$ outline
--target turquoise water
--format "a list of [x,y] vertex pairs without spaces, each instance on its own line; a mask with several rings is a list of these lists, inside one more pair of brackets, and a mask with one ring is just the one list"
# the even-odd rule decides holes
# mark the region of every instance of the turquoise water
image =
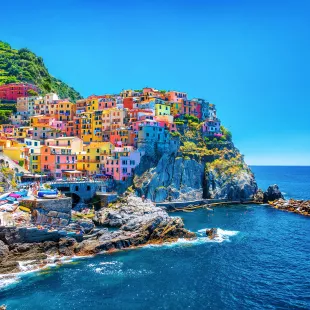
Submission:
[[[261,206],[236,206],[216,208],[214,212],[206,210],[198,210],[192,213],[179,213],[183,218],[187,228],[195,232],[208,227],[220,227],[220,237],[214,242],[201,237],[195,242],[181,241],[175,244],[153,247],[148,247],[84,259],[39,273],[24,275],[19,282],[0,290],[0,303],[6,303],[9,309],[116,309],[178,309],[182,308],[201,309],[310,309],[310,218]],[[300,182],[302,173],[298,172],[298,176],[292,176],[292,183],[300,189],[299,195],[309,199],[310,170],[309,174],[305,177],[304,182]],[[259,184],[261,178],[265,182],[272,173],[267,168],[267,172],[255,168],[255,173]],[[281,177],[274,180],[270,177],[270,183],[287,182]],[[280,168],[282,176],[285,169]]]

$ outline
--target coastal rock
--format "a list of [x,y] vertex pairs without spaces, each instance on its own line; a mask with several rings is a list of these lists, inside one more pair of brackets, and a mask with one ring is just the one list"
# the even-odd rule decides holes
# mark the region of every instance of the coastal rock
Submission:
[[[136,172],[133,182],[133,186],[139,196],[143,196],[155,202],[174,201],[189,201],[205,199],[217,199],[240,200],[252,199],[257,190],[257,185],[253,174],[244,162],[238,150],[234,148],[233,144],[225,145],[231,149],[223,149],[221,153],[224,159],[225,163],[222,167],[213,167],[212,163],[218,158],[215,156],[204,156],[200,157],[195,155],[191,158],[183,156],[179,153],[175,152],[170,152],[164,153],[152,168],[149,162],[142,161]],[[231,164],[231,171],[225,166]]]
[[9,254],[9,248],[4,242],[0,240],[0,260],[1,260],[6,256]]
[[120,200],[114,204],[112,208],[109,208],[98,211],[96,215],[99,222],[108,226],[118,226],[119,230],[111,232],[106,230],[101,231],[92,238],[82,242],[77,246],[76,251],[77,255],[94,254],[103,251],[108,251],[152,243],[158,243],[175,241],[179,238],[196,238],[195,234],[186,230],[183,223],[182,219],[177,217],[170,217],[164,209],[157,207],[150,201],[142,201],[142,199],[133,195]]
[[253,200],[258,203],[263,203],[264,199],[264,192],[260,189],[255,193],[254,198]]
[[284,199],[284,198],[280,190],[279,189],[278,185],[275,184],[268,187],[267,191],[264,192],[264,197],[263,202],[266,203],[269,201],[273,201],[279,199]]
[[73,238],[61,238],[59,241],[59,254],[65,256],[70,256],[74,255],[76,247],[77,247],[77,241]]
[[217,228],[210,228],[212,229],[208,229],[206,230],[206,234],[210,239],[214,239],[216,237],[217,233]]
[[295,199],[285,200],[281,198],[280,199],[272,201],[268,201],[269,205],[277,209],[278,209],[299,214],[307,216],[310,216],[310,200],[293,200]]

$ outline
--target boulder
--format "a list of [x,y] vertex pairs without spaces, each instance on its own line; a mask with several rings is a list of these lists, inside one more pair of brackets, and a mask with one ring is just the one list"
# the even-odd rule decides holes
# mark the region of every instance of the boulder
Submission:
[[258,203],[262,203],[264,200],[264,193],[260,188],[256,193],[253,198],[254,201]]
[[217,233],[217,228],[213,228],[209,229],[206,229],[206,233],[207,237],[211,238],[209,239],[214,239],[216,237]]
[[61,238],[59,241],[59,254],[65,256],[70,256],[74,255],[76,247],[77,247],[77,243],[76,239],[66,237],[68,238]]
[[267,191],[264,192],[264,197],[263,202],[266,203],[269,201],[273,201],[279,199],[284,199],[284,198],[280,190],[279,189],[278,185],[275,184],[268,187]]

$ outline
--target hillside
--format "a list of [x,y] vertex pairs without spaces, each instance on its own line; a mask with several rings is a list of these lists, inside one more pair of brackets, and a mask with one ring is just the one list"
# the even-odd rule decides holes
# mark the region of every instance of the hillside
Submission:
[[42,57],[39,57],[29,50],[25,48],[19,49],[21,50],[12,49],[10,45],[4,42],[0,41],[0,85],[17,82],[27,82],[35,84],[41,89],[42,93],[55,92],[62,98],[70,98],[74,101],[81,98],[81,95],[75,90],[60,80],[50,75],[44,64]]

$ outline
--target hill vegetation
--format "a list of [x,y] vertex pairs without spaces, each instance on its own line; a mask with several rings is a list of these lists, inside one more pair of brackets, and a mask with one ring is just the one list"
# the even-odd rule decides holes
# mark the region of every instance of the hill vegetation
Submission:
[[37,56],[27,48],[23,48],[18,50],[14,49],[7,43],[0,41],[0,85],[19,82],[26,82],[34,84],[39,87],[43,95],[44,94],[50,92],[55,92],[62,98],[70,98],[73,102],[81,98],[81,95],[75,90],[60,80],[50,75],[43,62],[43,58]]

